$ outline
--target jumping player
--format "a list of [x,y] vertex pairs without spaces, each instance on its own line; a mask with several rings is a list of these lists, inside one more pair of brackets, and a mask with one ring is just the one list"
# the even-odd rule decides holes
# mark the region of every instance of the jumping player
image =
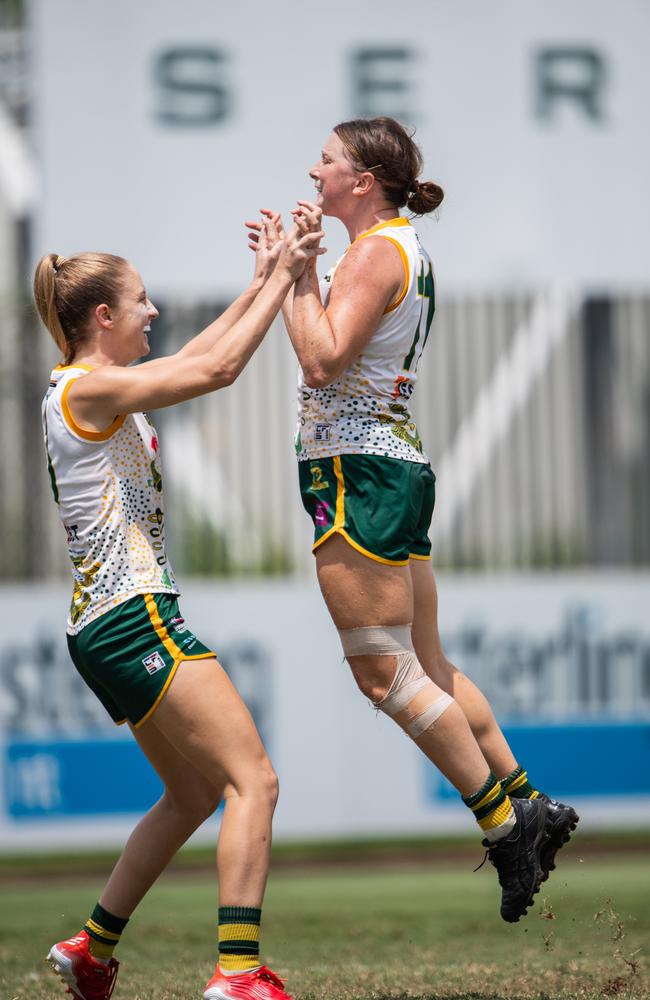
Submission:
[[[301,200],[293,214],[302,232],[320,231],[322,214],[340,219],[348,230],[351,245],[319,285],[313,260],[296,283],[283,309],[289,335],[300,363],[296,447],[303,504],[314,522],[314,549],[319,584],[359,688],[377,708],[395,720],[456,787],[478,821],[502,887],[501,916],[517,922],[554,866],[555,855],[579,820],[574,810],[535,790],[513,756],[484,696],[477,687],[444,657],[438,632],[436,587],[431,565],[428,531],[434,507],[435,479],[409,409],[417,377],[417,365],[428,338],[434,313],[435,291],[431,262],[414,229],[399,210],[404,206],[417,216],[432,212],[440,205],[444,193],[436,183],[418,180],[422,167],[421,153],[404,128],[391,118],[343,122],[335,127],[310,173],[317,191],[316,204]],[[256,246],[255,233],[268,223],[281,234],[278,216],[266,211],[264,222],[251,227],[251,246]]]
[[76,668],[117,724],[127,723],[141,749],[164,783],[164,794],[134,829],[95,907],[80,933],[51,947],[47,960],[77,1000],[108,1000],[119,968],[113,952],[132,912],[182,844],[223,800],[225,805],[217,849],[219,888],[219,955],[216,969],[203,994],[206,1000],[290,1000],[280,979],[258,960],[261,905],[267,879],[272,819],[277,796],[277,779],[249,713],[216,658],[184,621],[177,600],[179,591],[165,551],[163,489],[158,435],[143,411],[176,404],[232,384],[259,345],[292,284],[318,249],[319,235],[294,231],[270,252],[262,234],[253,283],[224,314],[172,356],[127,367],[149,353],[150,324],[158,315],[136,270],[123,258],[101,253],[83,253],[67,258],[48,253],[37,265],[34,283],[35,305],[65,359],[53,372],[41,412],[52,488],[67,535],[74,579],[74,591],[67,624],[67,642]]

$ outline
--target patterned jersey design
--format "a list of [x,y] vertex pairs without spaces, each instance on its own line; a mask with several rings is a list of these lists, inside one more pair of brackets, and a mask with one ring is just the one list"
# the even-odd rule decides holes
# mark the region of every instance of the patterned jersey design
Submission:
[[67,391],[74,380],[84,375],[90,368],[76,366],[60,367],[53,370],[42,408],[42,418],[49,473],[53,491],[66,532],[74,579],[74,588],[67,625],[68,634],[76,634],[85,626],[112,608],[138,594],[153,593],[179,594],[165,551],[163,489],[158,439],[154,427],[144,414],[138,413],[116,418],[106,432],[88,432],[77,425],[67,403]]
[[[435,308],[433,275],[430,258],[421,245],[417,233],[407,219],[399,217],[379,224],[359,237],[380,236],[390,240],[400,252],[404,267],[405,281],[399,296],[387,309],[376,331],[360,356],[337,378],[327,386],[315,389],[307,387],[301,369],[298,376],[298,421],[295,444],[298,459],[302,461],[345,454],[370,454],[422,463],[428,463],[410,409],[410,400],[416,384],[418,363],[428,336]],[[329,291],[342,256],[321,283],[321,299],[326,306]]]

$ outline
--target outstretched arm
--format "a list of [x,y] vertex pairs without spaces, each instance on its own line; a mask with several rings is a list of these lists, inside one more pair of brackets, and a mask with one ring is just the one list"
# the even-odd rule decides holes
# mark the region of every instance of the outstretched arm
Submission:
[[208,350],[195,356],[181,353],[131,368],[109,365],[98,368],[74,381],[69,391],[68,402],[78,423],[90,430],[103,430],[108,427],[116,415],[165,407],[193,398],[233,383],[259,345],[277,313],[289,289],[310,258],[316,254],[322,232],[301,235],[295,226],[287,237],[273,273],[247,310]]
[[[177,358],[196,357],[205,353],[242,318],[268,280],[277,262],[283,245],[284,233],[281,238],[271,240],[267,237],[262,242],[258,241],[254,248],[256,252],[254,274],[250,285],[219,317],[184,345],[176,354]],[[156,359],[149,364],[158,364],[162,359]]]
[[[245,225],[248,230],[248,247],[257,252],[259,245],[260,232],[264,229],[268,246],[272,248],[285,239],[285,234],[280,213],[267,209],[261,209],[262,221],[246,221]],[[292,285],[282,305],[282,313],[286,328],[290,331],[293,302],[294,288]],[[321,247],[318,251],[318,255],[326,253],[326,249]],[[318,225],[315,229],[321,229]]]

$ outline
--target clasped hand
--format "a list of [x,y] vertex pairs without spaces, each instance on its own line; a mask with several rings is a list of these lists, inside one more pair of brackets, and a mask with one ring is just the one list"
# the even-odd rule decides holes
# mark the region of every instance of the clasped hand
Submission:
[[326,248],[320,247],[320,241],[324,235],[321,226],[322,211],[311,203],[300,201],[292,212],[295,224],[285,233],[280,213],[262,208],[260,221],[245,221],[248,232],[248,246],[256,253],[254,274],[253,283],[264,284],[277,266],[284,267],[295,281],[301,276],[309,263],[315,263],[316,257],[326,252]]

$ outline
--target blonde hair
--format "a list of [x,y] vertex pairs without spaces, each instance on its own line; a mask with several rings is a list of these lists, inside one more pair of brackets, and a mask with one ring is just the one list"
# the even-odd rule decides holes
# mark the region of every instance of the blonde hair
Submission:
[[53,252],[42,257],[36,267],[33,288],[35,304],[42,320],[61,352],[65,364],[69,364],[86,338],[86,326],[94,309],[105,302],[110,308],[116,308],[123,289],[125,269],[129,263],[123,258],[112,254],[89,252],[65,258]]

